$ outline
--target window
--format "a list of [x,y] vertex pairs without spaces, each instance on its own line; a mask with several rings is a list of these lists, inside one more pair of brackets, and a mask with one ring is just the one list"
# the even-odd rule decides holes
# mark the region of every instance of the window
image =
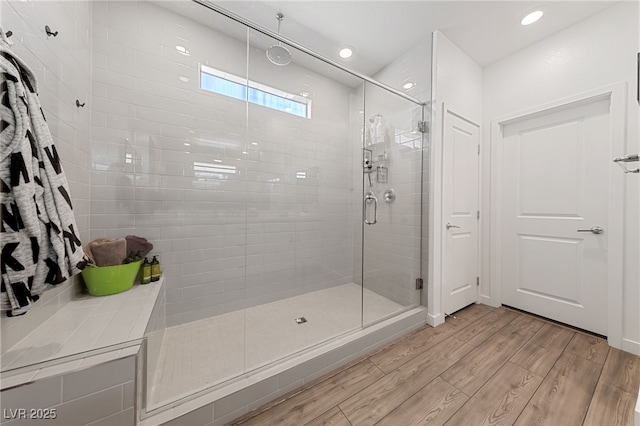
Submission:
[[201,65],[200,80],[200,88],[209,91],[237,99],[246,101],[280,111],[305,118],[311,118],[311,100],[305,97],[292,94],[218,70],[205,65]]

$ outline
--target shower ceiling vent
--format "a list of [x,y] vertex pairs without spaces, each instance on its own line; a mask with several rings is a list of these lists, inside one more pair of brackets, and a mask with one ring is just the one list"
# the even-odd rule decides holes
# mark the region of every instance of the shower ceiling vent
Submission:
[[304,317],[300,317],[295,319],[296,324],[302,324],[307,322],[306,318]]

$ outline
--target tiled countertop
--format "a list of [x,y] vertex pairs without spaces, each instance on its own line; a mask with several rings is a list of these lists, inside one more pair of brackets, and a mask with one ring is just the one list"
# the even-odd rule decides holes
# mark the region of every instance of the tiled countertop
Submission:
[[143,285],[136,284],[130,290],[114,295],[95,297],[85,294],[76,297],[65,305],[40,326],[16,344],[2,356],[2,388],[13,386],[53,374],[58,374],[128,355],[132,352],[136,352],[142,342],[143,337],[157,298],[164,284],[163,276],[159,282]]

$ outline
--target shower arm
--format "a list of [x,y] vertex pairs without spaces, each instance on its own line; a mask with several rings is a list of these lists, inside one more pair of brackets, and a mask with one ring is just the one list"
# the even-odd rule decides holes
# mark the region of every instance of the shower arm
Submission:
[[[276,15],[277,21],[278,19],[277,35],[280,36],[281,25],[283,18],[284,20],[284,15],[281,13],[277,13]],[[282,41],[278,40],[278,45],[282,46]]]

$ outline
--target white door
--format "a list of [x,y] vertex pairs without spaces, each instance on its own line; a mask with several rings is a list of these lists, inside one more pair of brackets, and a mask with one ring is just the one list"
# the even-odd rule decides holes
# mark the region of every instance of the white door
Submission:
[[511,120],[502,126],[502,265],[502,303],[511,306],[601,334],[607,335],[607,293],[608,203],[611,131],[610,114],[610,97],[603,96],[567,104]]
[[447,315],[477,301],[479,269],[479,240],[478,227],[479,215],[479,126],[445,108],[443,144],[443,232],[442,240],[443,248],[442,258],[443,266],[443,309]]

